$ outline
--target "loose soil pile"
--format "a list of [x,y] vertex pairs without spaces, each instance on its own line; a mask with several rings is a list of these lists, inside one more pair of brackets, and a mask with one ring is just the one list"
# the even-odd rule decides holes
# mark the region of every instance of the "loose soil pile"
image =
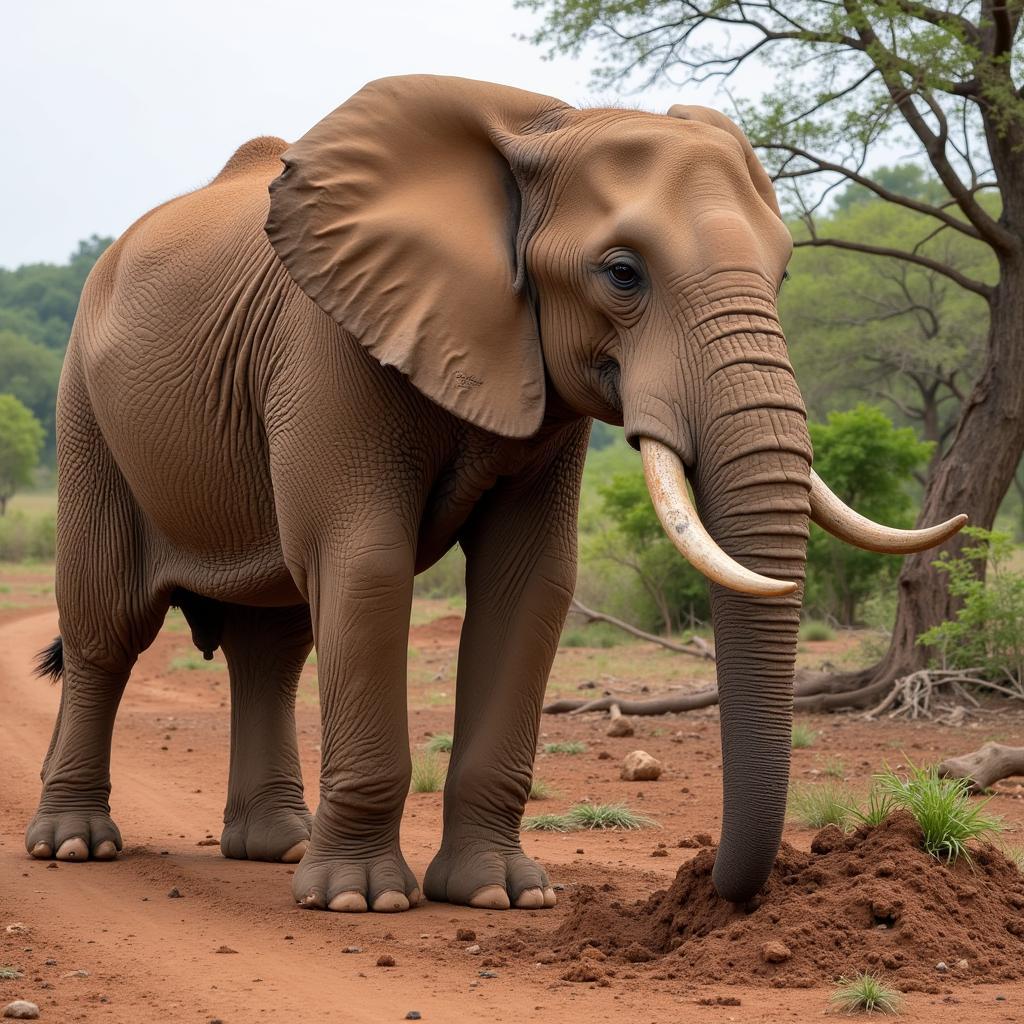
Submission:
[[716,849],[705,848],[680,868],[671,887],[628,909],[606,893],[588,887],[576,893],[569,917],[548,939],[548,948],[533,954],[568,963],[564,980],[602,982],[649,960],[655,977],[781,987],[808,987],[865,970],[882,974],[904,991],[939,992],[951,982],[999,982],[1024,977],[1024,876],[999,850],[987,845],[975,851],[972,864],[945,865],[923,852],[921,831],[910,815],[902,811],[875,829],[865,827],[848,836],[832,825],[817,835],[808,854],[784,844],[767,884],[753,903],[741,909],[720,899],[710,877]]

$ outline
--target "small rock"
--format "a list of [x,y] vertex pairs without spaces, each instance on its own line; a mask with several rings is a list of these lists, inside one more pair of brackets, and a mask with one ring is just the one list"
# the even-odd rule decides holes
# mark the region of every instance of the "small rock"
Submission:
[[51,958],[44,961],[44,966],[57,966],[57,960]]
[[659,847],[651,852],[650,856],[659,858],[668,856],[668,850]]
[[958,970],[965,970],[969,969],[969,961],[966,959],[959,959],[953,966]]
[[575,851],[577,855],[581,855],[585,853],[583,848],[577,848],[576,851]]
[[414,1010],[409,1010],[406,1014],[404,1019],[411,1020],[421,1020],[421,1012]]
[[935,970],[940,973],[944,973],[948,971],[948,966],[944,961],[939,961],[935,966]]
[[474,942],[476,939],[476,934],[474,930],[469,928],[458,928],[456,934],[456,940],[462,942]]
[[50,862],[52,863],[47,864],[47,870],[58,870],[58,864],[54,862]]
[[363,950],[361,947],[351,946],[347,946],[342,949],[342,953],[349,954],[357,954],[363,952]]
[[216,846],[220,846],[220,840],[213,838],[204,838],[196,843],[196,846],[201,847]]
[[605,750],[601,750],[597,755],[597,759],[602,760],[611,760],[613,756],[611,753]]
[[89,970],[79,969],[72,971],[66,972],[62,974],[62,978],[86,978],[90,976]]
[[764,943],[761,948],[761,955],[765,962],[770,963],[782,963],[787,961],[791,958],[792,954],[791,950],[783,943],[777,940]]
[[15,922],[5,927],[6,934],[14,935],[19,934],[27,934],[32,930],[29,926],[21,922]]
[[175,887],[170,890],[167,895],[169,899],[177,899],[184,898],[180,891]]
[[376,962],[376,966],[381,967],[393,967],[397,965],[394,957],[388,954],[384,954],[379,956]]
[[606,730],[606,735],[610,737],[628,737],[634,735],[634,726],[629,718],[623,716],[611,720]]
[[466,948],[465,952],[471,955],[479,955],[481,952],[481,947],[477,944],[473,944]]
[[237,950],[226,945],[220,945],[215,951],[216,953],[221,954],[236,954],[239,952]]
[[583,983],[594,982],[598,981],[602,976],[601,970],[592,965],[580,963],[572,967],[561,975],[561,980],[569,982]]
[[478,976],[482,978],[489,979],[497,978],[498,976],[496,972],[490,971],[478,971]]
[[4,1006],[3,1013],[3,1017],[11,1019],[32,1020],[38,1019],[41,1014],[37,1005],[26,1000],[16,1000]]
[[635,750],[625,756],[620,774],[621,779],[628,781],[653,781],[658,779],[662,773],[662,766],[660,762],[645,751]]

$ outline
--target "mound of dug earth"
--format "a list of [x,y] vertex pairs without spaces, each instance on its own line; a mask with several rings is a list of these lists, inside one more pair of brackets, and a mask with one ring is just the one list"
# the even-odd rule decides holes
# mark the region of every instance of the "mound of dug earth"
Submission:
[[949,982],[998,982],[1024,977],[1024,877],[1002,853],[988,845],[975,851],[973,864],[944,865],[923,852],[921,831],[912,817],[903,811],[876,828],[862,828],[848,836],[832,825],[817,835],[808,854],[784,844],[769,881],[753,903],[741,909],[718,898],[710,878],[716,850],[708,847],[680,868],[671,887],[630,908],[591,888],[577,894],[567,920],[546,939],[546,954],[566,963],[565,980],[600,981],[648,961],[657,977],[804,988],[863,970],[881,973],[903,990],[941,991]]

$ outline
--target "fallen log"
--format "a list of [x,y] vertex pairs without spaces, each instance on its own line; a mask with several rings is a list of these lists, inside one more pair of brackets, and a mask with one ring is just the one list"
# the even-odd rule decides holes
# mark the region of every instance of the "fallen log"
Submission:
[[938,766],[939,773],[946,777],[969,779],[972,792],[981,792],[1000,780],[1012,776],[1024,776],[1024,747],[1012,747],[989,741],[977,750],[966,754],[944,760]]
[[692,636],[687,644],[681,644],[670,639],[646,632],[616,617],[586,607],[575,597],[571,601],[570,611],[580,615],[588,622],[603,622],[634,636],[676,652],[707,660],[715,661],[714,649],[699,636]]

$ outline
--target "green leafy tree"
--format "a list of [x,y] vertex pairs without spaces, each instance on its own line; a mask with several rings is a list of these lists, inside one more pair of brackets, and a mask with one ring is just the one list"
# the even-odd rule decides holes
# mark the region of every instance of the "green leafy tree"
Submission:
[[[923,633],[918,639],[921,645],[932,650],[934,659],[944,668],[980,670],[989,680],[1009,685],[1019,692],[1024,690],[1024,573],[1011,567],[1015,549],[1008,534],[969,527],[964,532],[971,538],[956,558],[944,551],[934,565],[947,576],[949,591],[962,602],[954,617]],[[987,564],[988,570],[983,580],[977,571],[978,563]]]
[[57,389],[61,368],[61,358],[58,353],[12,331],[0,329],[0,380],[6,392],[12,394],[22,402],[42,424],[46,433],[47,448],[52,453],[54,444],[54,420]]
[[17,489],[30,483],[33,470],[38,463],[44,437],[44,429],[28,408],[12,395],[0,393],[0,516],[5,514],[8,500],[16,493]]
[[587,559],[607,562],[625,569],[639,585],[640,592],[631,599],[631,607],[626,613],[632,620],[648,627],[658,624],[667,636],[692,619],[706,619],[709,614],[707,586],[702,576],[681,558],[665,535],[653,507],[640,465],[614,473],[607,481],[599,485],[601,525],[589,533],[583,552]]
[[[933,461],[941,457],[952,437],[969,384],[984,358],[987,312],[984,302],[934,270],[889,257],[880,257],[847,250],[798,248],[790,265],[790,277],[781,294],[780,309],[792,357],[809,407],[818,418],[863,399],[883,403],[899,423],[914,426],[923,439],[934,443]],[[861,193],[860,197],[837,208],[818,228],[848,238],[869,238],[895,247],[914,245],[917,215],[888,203],[859,186],[851,186],[842,194]],[[962,270],[991,279],[996,264],[988,248],[960,234],[944,233],[920,248]],[[923,173],[910,165],[918,173],[910,176],[924,195],[935,182],[923,178]],[[793,226],[799,238],[806,230],[799,221]],[[892,178],[903,168],[892,168]]]
[[[597,54],[596,78],[603,84],[670,82],[684,90],[688,81],[726,80],[745,64],[756,63],[765,85],[761,102],[736,101],[734,113],[773,176],[787,206],[805,225],[798,247],[839,249],[903,262],[933,271],[985,303],[985,345],[947,449],[928,479],[920,519],[931,523],[965,511],[977,525],[990,528],[1024,453],[1024,178],[1020,171],[1024,142],[1024,4],[1021,0],[735,0],[518,0],[519,5],[544,16],[532,39],[553,52]],[[873,689],[927,664],[917,635],[953,615],[957,598],[936,585],[931,552],[908,556],[900,576],[899,601],[890,650],[878,666],[830,685],[858,691],[857,700],[871,701]],[[852,238],[818,230],[818,219],[838,185],[851,182],[918,218],[915,244],[888,244],[869,237]],[[949,200],[907,194],[906,186],[872,174],[871,157],[881,144],[915,153],[941,184]],[[988,248],[997,268],[993,276],[984,278],[923,249],[940,234],[961,235]],[[955,554],[964,541],[956,537],[945,546]]]
[[[879,408],[862,403],[850,411],[830,413],[827,422],[809,424],[815,455],[815,468],[842,499],[875,520],[906,527],[912,523],[912,503],[905,489],[915,469],[930,457],[931,444],[919,441],[912,428],[897,428]],[[854,625],[863,601],[881,588],[894,585],[899,565],[890,557],[856,549],[814,526],[809,546],[807,604],[835,617],[842,625]]]

